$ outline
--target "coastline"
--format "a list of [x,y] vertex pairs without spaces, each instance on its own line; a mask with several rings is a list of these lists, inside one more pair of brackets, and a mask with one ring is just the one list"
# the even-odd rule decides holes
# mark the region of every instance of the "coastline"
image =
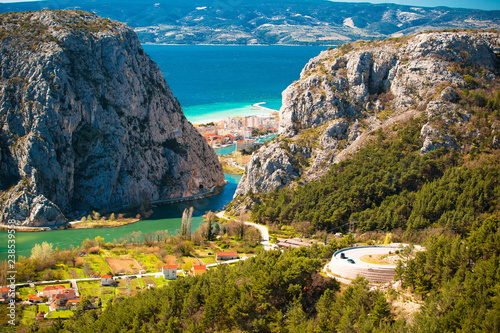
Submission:
[[331,43],[306,45],[302,44],[258,44],[260,43],[252,44],[230,44],[232,43],[224,44],[199,43],[193,44],[187,44],[165,43],[164,43],[141,42],[141,45],[145,45],[166,46],[243,46],[251,46],[264,47],[269,46],[304,47],[327,47],[329,46],[336,47],[341,44],[331,44]]
[[[243,103],[217,104],[210,104],[198,105],[182,108],[186,117],[192,124],[197,126],[213,122],[216,123],[227,117],[231,117],[233,118],[250,116],[265,117],[274,116],[279,114],[279,110],[274,109],[262,106],[268,102],[259,102],[257,103],[249,104]],[[212,108],[217,111],[210,110],[204,115],[191,114],[199,111],[197,110],[205,111],[206,108]]]

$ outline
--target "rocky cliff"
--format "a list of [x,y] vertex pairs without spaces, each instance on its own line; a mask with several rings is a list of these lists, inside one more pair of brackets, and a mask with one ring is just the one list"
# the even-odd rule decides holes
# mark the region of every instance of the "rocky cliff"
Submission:
[[224,175],[215,153],[186,119],[179,104],[168,87],[158,67],[144,52],[135,33],[123,24],[80,11],[41,11],[43,12],[3,14],[0,19],[0,184],[1,224],[12,218],[32,226],[51,225],[67,221],[65,215],[78,211],[85,212],[137,203],[142,200],[156,200],[193,195],[224,183]]
[[[423,33],[403,38],[346,44],[334,50],[324,51],[305,66],[298,81],[290,85],[283,93],[283,105],[280,111],[280,136],[253,154],[236,192],[235,197],[249,192],[268,192],[274,189],[315,180],[325,174],[331,164],[347,158],[366,142],[380,128],[385,134],[398,124],[412,117],[424,116],[428,120],[421,130],[422,153],[441,148],[453,148],[465,151],[472,147],[459,139],[467,136],[471,143],[475,136],[485,135],[480,131],[468,130],[470,114],[459,106],[458,91],[466,93],[498,79],[499,64],[498,49],[500,42],[498,32],[463,31]],[[492,129],[494,136],[492,140],[498,144],[498,131],[500,124]]]

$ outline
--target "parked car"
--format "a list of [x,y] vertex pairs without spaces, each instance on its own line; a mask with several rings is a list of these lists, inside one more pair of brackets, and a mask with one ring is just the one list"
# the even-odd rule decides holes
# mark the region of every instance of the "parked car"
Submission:
[[348,258],[344,255],[346,254],[342,252],[341,254],[340,252],[340,258],[342,259],[346,259]]
[[354,260],[349,258],[348,260],[347,258],[347,262],[352,263],[350,264],[355,264],[355,261]]

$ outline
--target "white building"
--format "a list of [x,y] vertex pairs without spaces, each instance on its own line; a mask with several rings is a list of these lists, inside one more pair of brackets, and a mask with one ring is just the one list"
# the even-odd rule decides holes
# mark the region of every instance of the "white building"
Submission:
[[164,265],[166,266],[162,266],[162,273],[164,278],[167,279],[172,280],[177,278],[177,266],[175,265]]

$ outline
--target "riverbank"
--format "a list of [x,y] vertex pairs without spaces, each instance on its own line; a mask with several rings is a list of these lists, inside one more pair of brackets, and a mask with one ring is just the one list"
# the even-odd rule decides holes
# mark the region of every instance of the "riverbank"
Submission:
[[[14,228],[18,232],[33,232],[50,231],[70,229],[89,229],[110,228],[121,227],[141,221],[150,217],[154,213],[150,208],[145,212],[140,212],[141,205],[135,205],[133,206],[124,206],[119,209],[115,209],[98,212],[84,216],[79,220],[71,221],[64,224],[56,225],[48,227],[38,227],[16,226],[0,225],[0,230],[7,231]],[[207,198],[221,193],[228,181],[226,179],[223,185],[215,185],[205,192],[195,195],[179,198],[159,200],[148,203],[147,205],[156,206],[180,203],[182,202]],[[124,217],[127,215],[131,215],[136,217]],[[111,216],[117,214],[116,218]]]

